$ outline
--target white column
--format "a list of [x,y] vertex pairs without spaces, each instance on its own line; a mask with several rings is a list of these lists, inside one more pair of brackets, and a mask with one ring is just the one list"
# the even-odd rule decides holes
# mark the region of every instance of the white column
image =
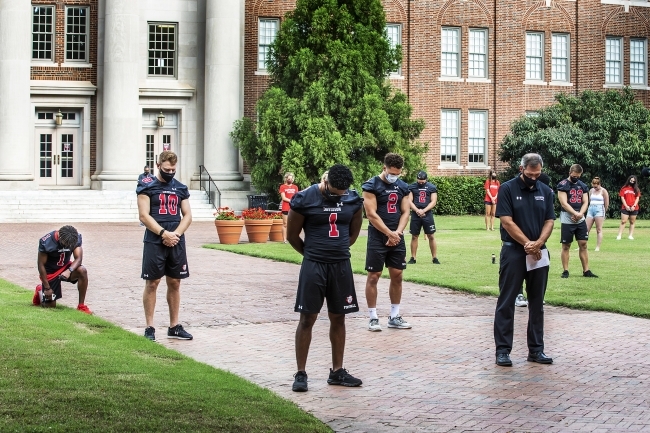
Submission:
[[102,181],[102,189],[131,189],[141,169],[144,153],[141,143],[141,129],[142,117],[139,101],[138,68],[139,29],[139,0],[105,0],[104,60],[103,101],[102,113],[103,117],[102,169],[97,178]]
[[27,0],[0,0],[0,181],[18,181],[33,180],[35,162],[31,160],[32,150],[34,143],[34,133],[31,127],[34,114],[31,110],[30,97],[31,26],[31,2]]
[[239,152],[229,135],[233,128],[233,123],[241,117],[242,110],[240,97],[242,90],[242,55],[243,19],[242,14],[243,0],[207,0],[206,8],[205,98],[204,143],[204,164],[215,180],[222,181],[240,181],[244,178],[239,171]]

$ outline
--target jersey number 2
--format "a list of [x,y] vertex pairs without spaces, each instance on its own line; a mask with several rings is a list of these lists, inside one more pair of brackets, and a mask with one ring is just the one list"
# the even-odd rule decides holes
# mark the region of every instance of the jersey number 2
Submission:
[[337,220],[337,213],[331,213],[329,217],[330,230],[329,231],[329,237],[339,238],[339,232],[338,228],[336,224]]
[[160,205],[159,212],[160,215],[164,215],[169,213],[171,215],[177,215],[178,207],[177,209],[178,197],[179,196],[173,195],[166,196],[168,195],[161,193],[159,196]]
[[426,191],[420,191],[419,194],[419,203],[425,203],[426,201]]
[[391,192],[388,197],[387,208],[387,212],[390,213],[395,213],[397,212],[397,208],[398,194],[394,192]]

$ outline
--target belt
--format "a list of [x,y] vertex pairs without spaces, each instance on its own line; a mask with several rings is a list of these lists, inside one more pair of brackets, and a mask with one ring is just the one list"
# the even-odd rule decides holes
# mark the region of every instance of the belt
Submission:
[[[502,246],[513,247],[519,247],[523,249],[524,248],[522,244],[512,242],[502,241]],[[539,249],[546,249],[546,245],[544,245]]]

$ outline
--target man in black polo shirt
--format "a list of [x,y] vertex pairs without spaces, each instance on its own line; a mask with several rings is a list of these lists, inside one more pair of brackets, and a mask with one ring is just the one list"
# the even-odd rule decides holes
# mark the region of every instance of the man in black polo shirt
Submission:
[[531,152],[522,158],[520,166],[521,175],[500,185],[496,216],[500,218],[502,249],[500,255],[499,285],[500,291],[495,313],[494,334],[496,349],[496,364],[500,366],[513,366],[510,357],[513,339],[515,300],[525,279],[527,285],[529,317],[527,337],[529,352],[527,360],[544,364],[551,364],[553,359],[544,355],[543,330],[543,302],[547,283],[549,267],[549,256],[545,244],[552,232],[555,216],[553,205],[553,193],[551,189],[537,180],[541,174],[543,163],[541,156]]

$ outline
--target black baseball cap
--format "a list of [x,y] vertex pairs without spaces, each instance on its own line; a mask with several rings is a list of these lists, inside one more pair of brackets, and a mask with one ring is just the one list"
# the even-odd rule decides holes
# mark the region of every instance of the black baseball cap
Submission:
[[420,180],[426,180],[427,178],[427,173],[424,171],[419,171],[417,175],[417,179]]

